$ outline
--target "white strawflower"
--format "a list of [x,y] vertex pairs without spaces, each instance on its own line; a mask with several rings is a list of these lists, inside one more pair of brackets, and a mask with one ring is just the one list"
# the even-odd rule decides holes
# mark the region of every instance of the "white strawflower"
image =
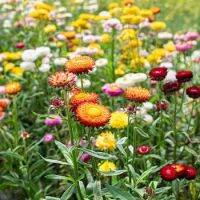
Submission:
[[154,105],[150,102],[144,102],[143,104],[143,108],[147,110],[147,111],[153,109],[154,107]]
[[58,66],[64,66],[66,64],[67,60],[66,58],[57,58],[54,60],[54,64]]
[[111,19],[106,20],[103,24],[104,31],[107,32],[112,32],[113,28],[115,30],[119,30],[118,31],[122,29],[122,25],[120,21],[119,20],[115,18],[111,18]]
[[177,81],[176,76],[176,72],[173,70],[168,70],[168,72],[164,80],[163,79],[164,83]]
[[173,67],[173,64],[170,62],[164,62],[160,64],[160,67],[171,68]]
[[169,39],[173,38],[173,34],[168,32],[162,32],[158,33],[157,37],[160,39]]
[[151,115],[147,114],[143,116],[143,120],[147,123],[149,124],[153,122],[153,117]]
[[23,62],[20,64],[20,67],[26,71],[34,71],[35,67],[36,67],[34,62],[30,62],[27,61]]
[[22,60],[25,61],[30,62],[34,62],[38,57],[38,56],[35,50],[33,49],[27,49],[29,50],[25,50],[22,54]]
[[[82,79],[83,89],[84,88],[89,88],[91,85],[91,81],[87,79]],[[79,78],[76,83],[76,86],[80,88],[82,87],[81,85],[81,81]]]
[[107,65],[108,63],[108,59],[106,58],[101,58],[97,60],[96,59],[95,66],[98,67],[103,67]]
[[43,46],[41,47],[36,48],[36,54],[40,57],[48,56],[49,55],[51,51],[49,47],[48,47]]
[[50,66],[49,64],[42,64],[39,68],[40,73],[41,72],[45,72],[49,71],[51,67]]

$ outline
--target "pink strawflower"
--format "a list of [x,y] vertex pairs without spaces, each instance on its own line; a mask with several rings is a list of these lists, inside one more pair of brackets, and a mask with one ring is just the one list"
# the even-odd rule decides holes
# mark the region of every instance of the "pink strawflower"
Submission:
[[54,126],[58,126],[62,124],[62,118],[60,116],[54,115],[56,116],[51,116],[45,119],[45,125],[48,126],[52,126],[50,127]]
[[50,134],[51,133],[46,133],[43,138],[43,140],[45,143],[49,143],[53,141],[54,141],[55,138],[54,135]]
[[102,87],[102,91],[106,94],[112,97],[115,97],[120,95],[124,93],[122,92],[124,92],[122,88],[119,87],[114,83],[110,84],[106,84]]
[[87,153],[83,153],[80,158],[81,161],[85,163],[89,162],[91,158],[91,157],[92,156]]
[[200,36],[198,32],[187,32],[184,37],[185,42],[186,41],[197,40],[199,37]]
[[193,46],[192,44],[188,43],[184,42],[186,43],[180,43],[176,44],[176,50],[180,52],[186,52],[190,50]]
[[5,86],[0,86],[0,94],[5,94],[6,92]]
[[107,32],[111,32],[113,30],[118,30],[118,31],[122,29],[122,25],[120,21],[119,20],[115,18],[111,18],[111,19],[106,20],[103,25],[104,31]]

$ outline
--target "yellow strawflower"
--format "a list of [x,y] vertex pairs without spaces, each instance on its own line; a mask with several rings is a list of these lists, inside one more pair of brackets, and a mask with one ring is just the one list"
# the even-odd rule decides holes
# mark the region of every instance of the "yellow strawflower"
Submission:
[[50,24],[44,27],[44,32],[47,33],[54,33],[56,30],[56,26],[54,24]]
[[128,115],[125,113],[121,111],[115,111],[117,112],[113,112],[111,115],[110,121],[109,123],[112,128],[116,128],[118,129],[127,127],[128,123]]
[[104,151],[107,150],[113,151],[116,147],[116,140],[114,136],[111,132],[107,131],[109,132],[104,132],[99,135],[96,140],[96,144],[97,148]]
[[160,21],[154,21],[156,22],[152,22],[150,26],[150,28],[154,31],[158,32],[164,30],[166,28],[166,24],[164,22]]
[[116,166],[113,162],[107,161],[106,161],[100,165],[99,166],[99,170],[102,172],[106,173],[111,172],[116,170]]

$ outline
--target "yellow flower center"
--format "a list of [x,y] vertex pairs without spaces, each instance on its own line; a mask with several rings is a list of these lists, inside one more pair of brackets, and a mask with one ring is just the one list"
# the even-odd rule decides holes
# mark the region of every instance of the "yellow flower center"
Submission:
[[97,117],[101,115],[101,111],[97,108],[93,108],[95,107],[91,108],[88,110],[88,115],[90,115],[92,117]]

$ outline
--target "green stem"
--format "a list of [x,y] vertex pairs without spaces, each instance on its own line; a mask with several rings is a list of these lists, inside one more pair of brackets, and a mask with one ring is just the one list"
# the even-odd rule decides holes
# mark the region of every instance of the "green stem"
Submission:
[[174,162],[176,162],[177,156],[177,133],[176,124],[177,110],[177,94],[175,94],[174,97],[174,107],[175,105],[174,110],[173,123],[174,137],[174,150],[173,154]]
[[111,51],[111,61],[112,63],[111,62],[112,72],[112,79],[113,83],[115,80],[115,31],[113,28],[112,32],[112,36]]

